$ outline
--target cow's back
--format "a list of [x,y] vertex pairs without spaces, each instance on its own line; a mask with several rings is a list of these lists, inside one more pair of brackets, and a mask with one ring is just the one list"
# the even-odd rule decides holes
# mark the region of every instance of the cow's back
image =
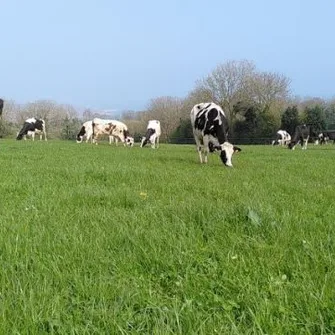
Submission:
[[194,134],[199,136],[210,135],[217,137],[221,140],[225,140],[227,136],[228,132],[228,125],[226,119],[225,113],[220,106],[214,103],[201,103],[194,106],[191,111],[191,122]]
[[155,130],[156,135],[159,136],[161,135],[161,128],[160,121],[156,120],[149,120],[148,122],[147,129],[151,129]]

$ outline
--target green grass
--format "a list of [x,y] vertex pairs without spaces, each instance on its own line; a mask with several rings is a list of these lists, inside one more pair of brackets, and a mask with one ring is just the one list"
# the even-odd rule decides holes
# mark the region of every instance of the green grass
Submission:
[[1,175],[0,222],[0,334],[310,334],[335,334],[335,232],[335,193],[334,168],[335,146],[312,146],[306,151],[267,146],[242,146],[243,151],[233,157],[234,169],[223,167],[219,157],[211,154],[207,165],[199,165],[195,146],[161,145],[161,149],[112,147],[103,142],[98,146],[58,141],[40,142],[0,140]]

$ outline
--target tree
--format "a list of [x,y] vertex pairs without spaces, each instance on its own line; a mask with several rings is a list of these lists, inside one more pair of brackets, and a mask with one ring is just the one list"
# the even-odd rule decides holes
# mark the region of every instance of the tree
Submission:
[[173,144],[174,143],[194,143],[193,136],[193,130],[190,119],[180,119],[180,124],[172,134],[171,136]]
[[326,129],[326,127],[325,108],[323,106],[319,105],[315,105],[314,107],[306,107],[304,111],[303,121],[307,124],[309,124],[313,126],[313,130],[316,132],[321,132],[321,131]]
[[71,120],[77,117],[77,111],[70,105],[66,105],[58,104],[52,101],[46,100],[39,100],[34,102],[23,105],[16,117],[19,124],[21,124],[28,118],[35,117],[44,119],[46,123],[46,127],[48,134],[49,138],[55,137],[59,138],[61,136],[63,125],[63,120],[67,118]]
[[285,76],[277,73],[271,72],[258,72],[249,77],[250,82],[248,86],[253,101],[258,104],[264,108],[270,109],[274,103],[286,101],[290,93],[289,84],[290,86],[290,80]]
[[331,130],[335,129],[335,100],[332,100],[328,102],[325,109],[325,121],[327,126],[326,130]]
[[84,122],[87,121],[93,120],[94,116],[95,118],[93,111],[91,109],[87,108],[86,108],[83,113],[83,117],[82,115]]
[[197,83],[196,90],[193,95],[197,92],[207,96],[211,96],[213,102],[217,103],[222,107],[226,114],[231,128],[236,121],[243,121],[243,114],[239,114],[242,110],[234,107],[239,103],[257,106],[257,111],[272,115],[271,119],[278,127],[280,123],[280,115],[284,104],[290,93],[289,85],[291,81],[283,75],[272,72],[258,72],[253,62],[245,61],[229,61],[216,67],[209,76]]
[[161,122],[162,134],[161,138],[164,140],[169,140],[169,138],[172,134],[175,129],[179,126],[180,118],[183,105],[183,100],[176,97],[165,96],[163,97],[159,97],[150,101],[149,106],[147,110],[143,116],[143,120],[146,125],[148,121],[152,119],[156,119]]
[[62,126],[61,133],[60,135],[61,139],[70,140],[75,140],[76,138],[76,136],[81,125],[81,122],[76,118],[71,118],[68,116],[66,116],[64,120],[62,122]]
[[299,120],[298,109],[296,105],[292,106],[287,107],[281,118],[281,124],[280,128],[283,130],[286,130],[289,134],[293,135],[296,127],[300,122]]
[[250,78],[253,76],[256,70],[254,63],[246,60],[241,61],[228,61],[219,65],[213,70],[211,74],[197,83],[196,90],[199,92],[206,92],[206,95],[211,96],[211,101],[212,101],[220,105],[224,110],[227,115],[229,122],[233,122],[235,118],[233,106],[239,101],[247,100],[249,99],[248,92],[250,92],[248,86],[251,82]]

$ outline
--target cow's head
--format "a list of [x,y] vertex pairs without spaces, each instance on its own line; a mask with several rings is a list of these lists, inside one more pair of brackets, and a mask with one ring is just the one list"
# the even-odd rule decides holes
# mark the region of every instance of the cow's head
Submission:
[[228,142],[224,142],[221,146],[221,150],[220,157],[223,163],[227,166],[232,167],[232,156],[235,152],[239,152],[242,150]]
[[295,143],[291,142],[288,144],[288,149],[294,150],[295,148]]
[[132,147],[134,144],[134,138],[132,137],[127,137],[125,140],[126,145],[130,147]]
[[140,147],[144,147],[146,145],[148,141],[145,136],[141,138],[141,143]]

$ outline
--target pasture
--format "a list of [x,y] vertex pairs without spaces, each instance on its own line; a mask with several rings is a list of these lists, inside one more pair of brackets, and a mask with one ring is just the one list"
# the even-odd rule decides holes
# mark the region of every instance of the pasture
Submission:
[[109,146],[105,141],[98,146],[61,141],[40,142],[0,140],[1,175],[0,224],[1,257],[0,334],[289,334],[335,334],[335,191],[334,170],[335,146],[309,146],[307,151],[268,146],[241,146],[242,151],[233,157],[234,168],[224,167],[216,154],[210,154],[208,165],[200,165],[195,146],[161,145],[158,150],[136,146],[131,148]]

